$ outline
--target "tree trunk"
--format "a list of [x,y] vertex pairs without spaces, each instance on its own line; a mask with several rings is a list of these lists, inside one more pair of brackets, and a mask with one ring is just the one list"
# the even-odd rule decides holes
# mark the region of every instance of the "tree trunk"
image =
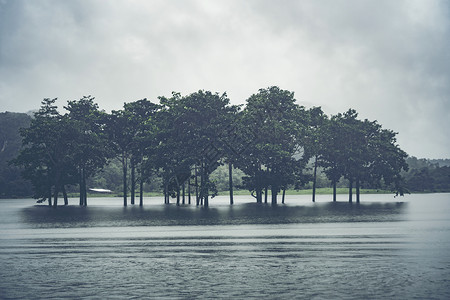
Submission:
[[360,182],[358,178],[356,181],[356,202],[359,203],[360,203]]
[[336,181],[333,181],[332,186],[333,184],[333,202],[336,202],[337,199],[336,194],[337,193],[336,188],[336,183],[337,185]]
[[195,186],[196,200],[196,204],[198,207],[199,203],[199,199],[198,182],[198,177],[197,166],[195,166],[195,178],[194,182]]
[[315,202],[316,190],[316,185],[317,169],[317,156],[316,154],[314,164],[313,179],[312,196],[312,202]]
[[66,190],[64,186],[62,186],[62,190],[64,199],[64,205],[68,205],[68,196]]
[[276,205],[277,203],[277,198],[278,188],[276,187],[272,187],[271,192],[271,203],[272,205]]
[[262,191],[259,187],[256,191],[256,199],[257,203],[262,203]]
[[130,160],[131,168],[131,190],[130,201],[133,206],[135,203],[135,192],[136,188],[135,173],[135,164],[134,159],[132,159]]
[[52,189],[51,185],[49,185],[48,190],[48,204],[51,208],[52,204]]
[[188,180],[188,203],[190,206],[191,202],[191,175]]
[[58,203],[58,200],[59,188],[58,184],[55,184],[54,194],[53,207],[57,207]]
[[204,206],[207,207],[209,206],[209,191],[208,187],[209,181],[209,173],[208,175],[207,170],[205,166],[204,174],[205,178],[204,179],[205,188],[204,199]]
[[185,182],[183,182],[182,187],[182,204],[185,205]]
[[268,200],[268,188],[266,185],[264,192],[264,203],[267,204]]
[[83,190],[82,183],[82,169],[80,166],[79,173],[79,205],[82,206],[83,204],[83,197],[82,188]]
[[83,169],[82,182],[82,186],[83,200],[83,204],[81,205],[86,206],[87,206],[87,189],[86,178],[86,174],[84,170]]
[[176,205],[179,206],[180,204],[180,187],[177,183],[176,199]]
[[139,205],[142,206],[143,206],[143,190],[144,182],[142,173],[142,169],[140,172],[141,173],[140,178],[140,187],[139,191],[140,193],[139,200],[140,200]]
[[353,179],[350,179],[349,182],[349,203],[352,203],[353,189]]
[[169,204],[168,186],[168,184],[167,180],[165,180],[164,187],[164,204]]
[[286,203],[285,202],[285,195],[286,189],[284,186],[282,196],[282,204]]
[[124,206],[127,206],[127,159],[124,152],[123,155],[122,159],[123,175],[123,200]]
[[205,167],[204,163],[201,164],[200,175],[200,205],[203,206],[204,199],[205,195]]
[[229,163],[229,185],[230,201],[230,205],[233,205],[234,201],[233,196],[233,185],[232,170],[233,166],[232,168],[232,163]]

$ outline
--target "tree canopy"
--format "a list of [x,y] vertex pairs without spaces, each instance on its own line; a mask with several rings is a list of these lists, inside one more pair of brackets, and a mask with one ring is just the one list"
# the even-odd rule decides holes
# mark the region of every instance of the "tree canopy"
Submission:
[[[162,178],[161,186],[167,203],[170,196],[176,197],[178,205],[186,187],[196,189],[197,204],[208,205],[210,197],[215,195],[216,186],[209,176],[218,166],[225,163],[229,164],[230,191],[232,186],[232,165],[244,172],[242,185],[254,195],[260,204],[271,190],[272,204],[277,204],[277,193],[291,187],[299,188],[311,179],[315,190],[317,168],[322,168],[334,187],[343,178],[349,181],[349,201],[352,201],[353,184],[356,188],[356,201],[359,201],[359,187],[363,185],[390,187],[393,192],[401,194],[406,191],[401,174],[407,171],[406,154],[396,143],[395,132],[384,128],[376,121],[360,120],[356,111],[352,109],[329,117],[318,107],[307,109],[297,103],[293,92],[273,86],[258,91],[247,99],[245,107],[231,105],[226,93],[220,94],[202,90],[184,96],[175,92],[169,97],[160,97],[158,105],[146,99],[125,103],[122,109],[107,113],[100,110],[93,97],[87,96],[75,101],[69,101],[65,107],[66,113],[59,112],[55,99],[44,99],[39,110],[34,115],[29,126],[21,130],[22,148],[14,163],[23,169],[23,176],[32,182],[35,198],[47,198],[50,204],[57,205],[58,195],[71,185],[79,187],[80,205],[87,205],[86,181],[94,176],[113,160],[118,159],[121,163],[124,205],[128,204],[127,197],[131,192],[131,204],[134,204],[136,184],[140,186],[140,206],[142,202],[143,185],[156,174]],[[311,160],[313,164],[313,176],[309,177],[306,171]]]

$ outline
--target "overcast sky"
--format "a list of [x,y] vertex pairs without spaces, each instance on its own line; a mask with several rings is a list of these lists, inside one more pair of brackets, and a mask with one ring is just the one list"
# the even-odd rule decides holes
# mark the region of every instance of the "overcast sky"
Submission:
[[259,89],[274,85],[294,92],[298,103],[307,107],[321,106],[328,115],[343,112],[350,108],[356,109],[362,119],[377,120],[386,128],[396,131],[400,147],[413,156],[429,158],[450,158],[450,1],[421,0],[417,1],[360,1],[319,0],[309,1],[275,1],[223,0],[171,1],[167,0],[117,1],[0,0],[0,111],[26,112],[38,108],[43,98],[58,98],[61,108],[69,100],[76,100],[85,95],[93,95],[103,110],[120,109],[124,103],[145,98],[157,102],[157,96],[170,96],[173,90],[184,95],[201,89],[228,94],[233,104],[240,104]]

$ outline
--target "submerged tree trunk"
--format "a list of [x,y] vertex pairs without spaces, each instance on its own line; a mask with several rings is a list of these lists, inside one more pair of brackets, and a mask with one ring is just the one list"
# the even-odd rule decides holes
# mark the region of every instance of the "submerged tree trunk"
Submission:
[[66,190],[64,186],[62,186],[62,190],[64,199],[64,205],[68,205],[68,196]]
[[258,188],[256,191],[256,202],[258,203],[262,203],[262,189]]
[[132,159],[130,160],[131,168],[131,190],[130,201],[133,206],[135,203],[135,192],[136,188],[135,173],[135,164],[134,159]]
[[271,203],[272,205],[276,205],[277,203],[277,197],[278,191],[278,187],[274,186],[273,188],[272,186],[271,193]]
[[139,202],[140,200],[139,205],[142,206],[143,206],[143,192],[144,182],[142,173],[142,169],[140,172],[140,183],[139,194],[140,192],[139,198]]
[[356,181],[356,202],[359,203],[360,203],[360,182],[358,178]]
[[86,188],[84,184],[84,170],[82,166],[80,166],[79,173],[79,205],[82,206],[84,205],[85,201],[84,202],[85,190]]
[[139,206],[143,206],[144,204],[144,181],[142,178],[141,181],[139,183]]
[[169,204],[168,186],[168,182],[166,179],[164,182],[164,204]]
[[313,179],[312,196],[312,202],[315,202],[316,190],[316,186],[317,170],[317,156],[316,154],[314,164]]
[[191,176],[189,176],[188,183],[188,203],[190,206],[191,202]]
[[183,182],[182,187],[182,204],[185,205],[185,182]]
[[124,206],[127,206],[127,159],[124,152],[123,155],[122,159],[123,175],[123,200]]
[[332,186],[333,184],[333,202],[336,202],[337,199],[336,194],[337,193],[336,188],[336,181],[333,181]]
[[55,184],[54,194],[53,207],[57,207],[58,203],[59,185],[58,187],[59,184],[57,184],[59,183]]
[[209,187],[208,189],[209,181],[209,175],[205,165],[204,174],[205,178],[204,179],[205,188],[204,189],[204,206],[207,207],[209,206]]
[[353,195],[353,179],[350,179],[349,182],[349,203],[352,203],[353,197],[352,199]]
[[83,204],[81,205],[86,206],[87,206],[87,190],[86,177],[86,173],[83,169],[82,185],[83,187],[82,191],[83,195]]
[[232,168],[232,163],[229,163],[229,185],[230,201],[230,205],[233,205],[234,201],[233,196],[233,185]]
[[196,205],[199,206],[199,198],[198,181],[198,175],[197,166],[195,166],[195,178],[194,182],[195,186],[196,200]]
[[52,204],[52,187],[50,184],[48,187],[48,196],[47,194],[48,200],[48,204],[51,208]]

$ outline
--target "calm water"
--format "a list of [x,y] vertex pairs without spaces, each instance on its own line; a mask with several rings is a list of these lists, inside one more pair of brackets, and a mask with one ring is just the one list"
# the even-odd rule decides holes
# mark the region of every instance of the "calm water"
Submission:
[[140,299],[144,298],[193,299],[217,298],[238,299],[450,299],[450,194],[429,194],[425,195],[411,195],[395,199],[390,195],[364,195],[361,205],[345,203],[345,195],[335,204],[329,202],[330,196],[321,196],[315,204],[310,203],[310,196],[289,196],[287,205],[273,207],[244,203],[252,201],[251,197],[236,197],[237,204],[230,208],[225,197],[214,198],[209,209],[188,206],[162,205],[163,198],[147,198],[145,207],[122,207],[120,198],[91,199],[87,208],[77,207],[75,198],[71,200],[71,206],[54,209],[35,205],[34,200],[0,200],[0,299]]

